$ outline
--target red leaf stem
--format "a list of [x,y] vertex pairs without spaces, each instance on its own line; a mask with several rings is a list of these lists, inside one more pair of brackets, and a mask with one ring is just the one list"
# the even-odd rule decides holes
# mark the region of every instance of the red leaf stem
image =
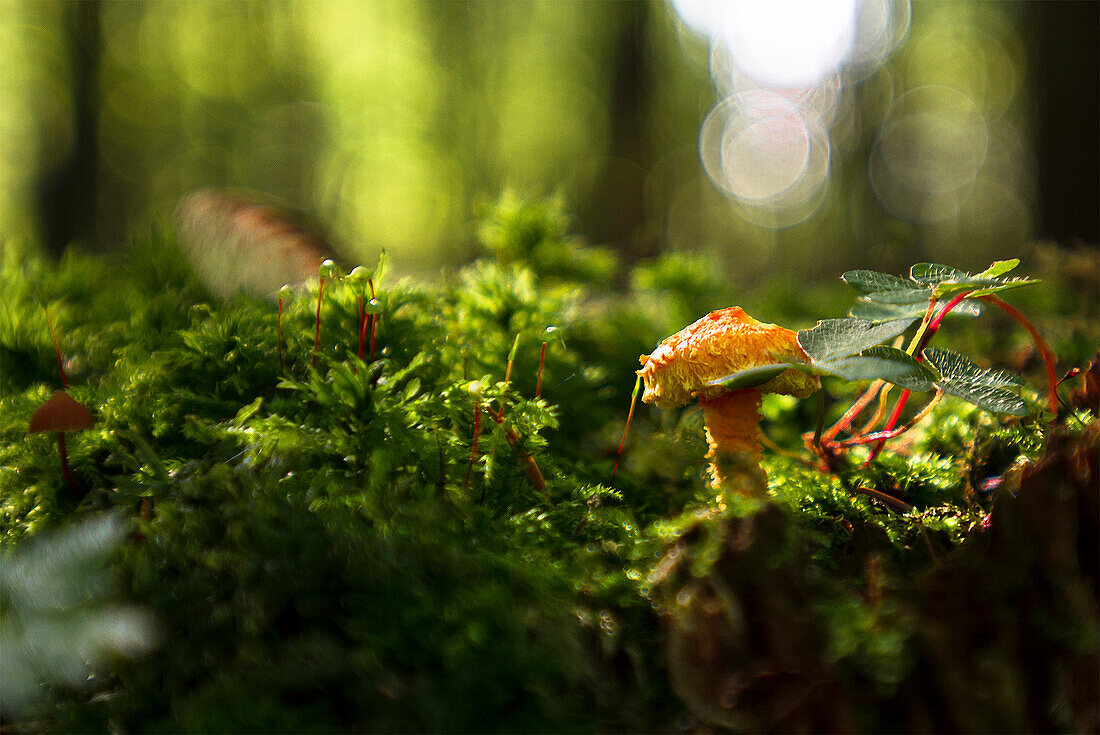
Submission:
[[1058,382],[1056,370],[1057,359],[1053,352],[1034,326],[1023,314],[994,294],[990,294],[981,297],[982,300],[996,305],[1006,312],[1020,324],[1028,332],[1039,351],[1045,364],[1049,387],[1049,406],[1052,413],[1057,414],[1058,408],[1057,386]]

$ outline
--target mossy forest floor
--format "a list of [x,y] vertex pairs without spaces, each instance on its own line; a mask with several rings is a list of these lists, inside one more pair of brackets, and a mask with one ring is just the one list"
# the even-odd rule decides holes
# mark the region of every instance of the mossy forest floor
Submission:
[[[637,408],[617,475],[611,478],[640,354],[712,309],[738,304],[759,319],[797,329],[846,313],[853,296],[843,285],[804,288],[778,276],[766,289],[740,294],[698,258],[676,253],[626,268],[607,250],[582,245],[567,234],[559,205],[506,197],[481,226],[487,256],[433,285],[411,284],[372,270],[375,302],[363,277],[326,284],[316,350],[317,281],[283,297],[281,321],[275,297],[217,300],[188,272],[170,237],[144,237],[116,257],[65,256],[57,265],[8,243],[0,267],[0,523],[4,730],[153,732],[516,731],[1086,731],[1098,729],[1097,410],[1083,374],[1064,382],[1058,418],[1044,411],[1044,374],[1025,332],[997,313],[945,322],[941,341],[982,362],[1023,373],[1029,416],[1001,418],[949,397],[865,468],[860,449],[829,473],[818,469],[801,436],[816,425],[816,403],[771,395],[763,406],[770,502],[717,504],[706,483],[701,411]],[[1058,355],[1060,372],[1087,365],[1099,345],[1096,253],[1037,251],[1029,274],[1045,280],[1010,299],[1031,317]],[[93,411],[95,428],[67,435],[69,462],[84,493],[64,482],[53,435],[27,433],[30,415],[61,383],[45,313],[49,312],[65,361],[69,394]],[[862,387],[826,382],[828,419],[835,420]],[[376,313],[374,351],[360,344],[359,304]]]

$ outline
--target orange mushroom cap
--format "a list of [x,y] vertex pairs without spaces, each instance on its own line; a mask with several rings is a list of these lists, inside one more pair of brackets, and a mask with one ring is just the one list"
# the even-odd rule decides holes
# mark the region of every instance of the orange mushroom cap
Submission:
[[[771,324],[759,322],[746,314],[740,307],[730,307],[712,312],[661,342],[651,355],[639,357],[644,369],[637,371],[644,381],[643,401],[665,408],[674,408],[690,402],[694,398],[713,399],[729,391],[725,387],[707,385],[710,381],[747,369],[791,361],[808,362],[809,358],[797,341],[796,332]],[[820,388],[818,378],[798,370],[789,369],[756,388],[760,392],[781,393],[803,398]]]
[[56,390],[52,396],[35,411],[30,420],[29,429],[30,433],[45,431],[66,432],[93,428],[94,420],[89,410],[62,390]]

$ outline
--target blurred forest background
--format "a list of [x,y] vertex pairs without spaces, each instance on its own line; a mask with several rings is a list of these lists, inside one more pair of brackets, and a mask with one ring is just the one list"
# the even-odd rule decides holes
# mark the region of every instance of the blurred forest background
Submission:
[[179,197],[201,186],[240,187],[278,197],[319,223],[344,252],[365,263],[384,247],[402,273],[428,273],[469,260],[476,252],[474,219],[506,187],[533,193],[560,192],[576,217],[573,231],[622,251],[628,261],[670,250],[700,251],[728,270],[739,285],[780,270],[793,278],[831,278],[852,265],[895,271],[924,259],[982,268],[995,258],[1025,257],[1037,238],[1096,243],[1098,226],[1097,54],[1100,2],[952,2],[873,0],[609,2],[305,1],[68,2],[0,1],[0,241],[28,240],[58,254],[71,242],[96,250],[115,247],[157,225],[166,227]]

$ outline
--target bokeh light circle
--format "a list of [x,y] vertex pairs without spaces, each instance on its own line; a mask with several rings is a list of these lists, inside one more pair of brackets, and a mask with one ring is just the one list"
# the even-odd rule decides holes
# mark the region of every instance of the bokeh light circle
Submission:
[[883,206],[895,217],[917,223],[930,223],[957,217],[986,159],[989,141],[985,118],[972,100],[957,90],[942,86],[927,86],[912,90],[896,100],[888,112],[870,153],[869,172],[873,188]]
[[[804,218],[816,208],[816,204],[803,214],[808,204],[818,202],[827,182],[831,152],[828,136],[814,115],[807,115],[786,96],[772,91],[753,90],[732,95],[721,101],[704,121],[700,137],[700,150],[704,168],[714,184],[748,213],[754,209],[769,210],[765,217],[746,217],[767,226],[787,226]],[[798,217],[786,216],[798,212]]]
[[724,10],[716,33],[728,47],[734,64],[746,74],[764,86],[777,87],[799,87],[813,85],[841,66],[851,51],[855,38],[856,8],[857,0],[728,0],[723,4]]
[[878,70],[899,46],[909,32],[912,14],[910,0],[863,0],[857,4],[855,19],[855,39],[845,64],[845,82],[852,83],[867,78]]

